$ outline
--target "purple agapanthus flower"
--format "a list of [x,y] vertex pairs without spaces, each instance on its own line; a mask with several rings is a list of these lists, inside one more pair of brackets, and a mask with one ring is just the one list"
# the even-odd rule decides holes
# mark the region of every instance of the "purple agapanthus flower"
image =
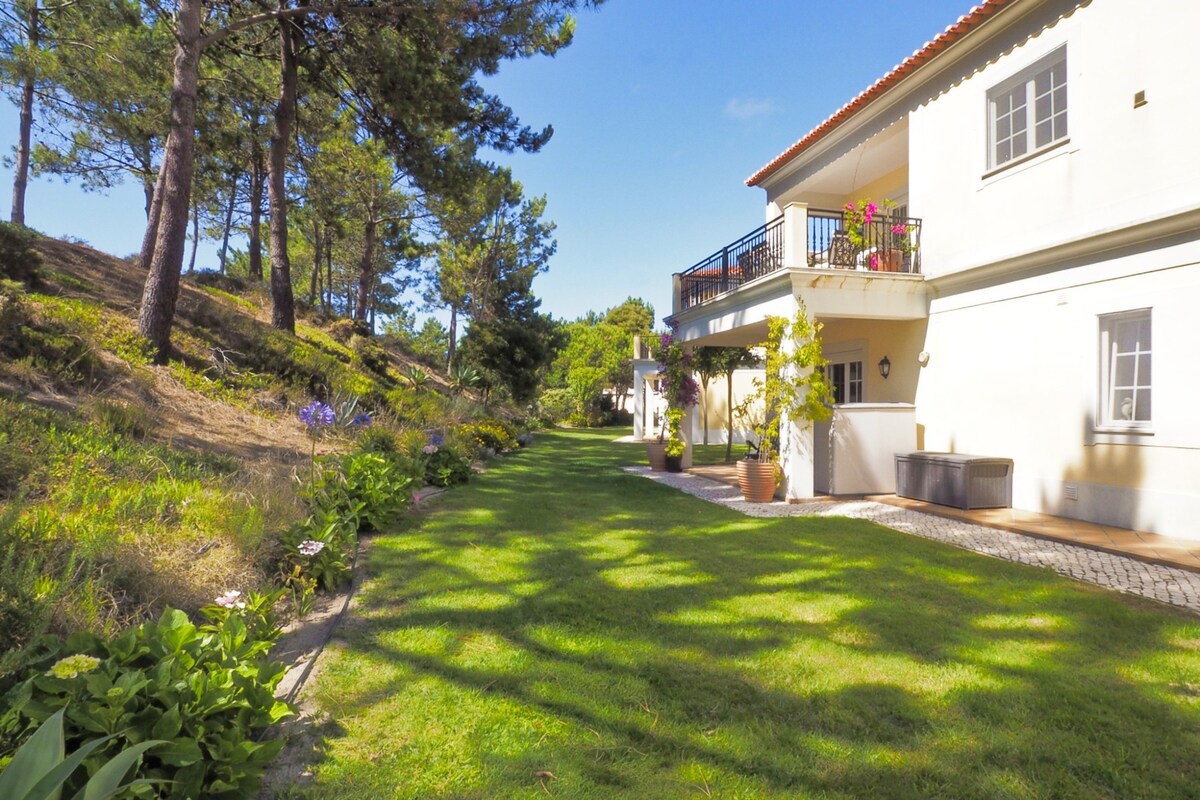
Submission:
[[371,425],[372,421],[371,416],[367,413],[361,413],[355,416],[351,422],[352,426],[357,427],[366,427]]
[[438,433],[435,433],[430,436],[429,440],[429,444],[435,447],[440,447],[444,446],[445,442],[444,436]]
[[300,417],[305,424],[312,428],[316,426],[331,426],[335,421],[335,411],[328,405],[319,401],[314,401],[301,409],[299,413]]

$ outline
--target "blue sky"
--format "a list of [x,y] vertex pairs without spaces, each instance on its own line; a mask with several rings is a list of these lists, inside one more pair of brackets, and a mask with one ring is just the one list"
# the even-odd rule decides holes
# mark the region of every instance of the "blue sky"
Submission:
[[[533,285],[545,311],[569,319],[616,305],[632,294],[650,301],[660,318],[670,313],[670,277],[763,223],[764,192],[745,186],[743,180],[967,11],[972,0],[610,0],[597,11],[580,12],[574,43],[555,57],[508,63],[484,82],[534,128],[553,124],[555,136],[539,154],[495,157],[511,167],[529,195],[548,195],[547,216],[557,223],[558,251],[548,271]],[[74,236],[108,252],[125,256],[138,248],[145,223],[140,189],[130,184],[107,195],[88,194],[59,180],[43,178],[30,185],[26,215],[31,226],[53,236]],[[17,130],[15,108],[4,102],[0,106],[0,146],[10,152]],[[0,168],[0,213],[8,219],[12,170]],[[202,246],[199,267],[215,266],[215,247]]]

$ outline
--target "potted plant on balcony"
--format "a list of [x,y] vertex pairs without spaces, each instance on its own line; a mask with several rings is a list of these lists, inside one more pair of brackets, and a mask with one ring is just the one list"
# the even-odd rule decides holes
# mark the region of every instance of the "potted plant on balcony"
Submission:
[[879,205],[867,199],[847,203],[843,208],[845,234],[856,251],[863,254],[867,268],[874,271],[898,272],[902,270],[906,255],[915,251],[916,247],[911,236],[916,227],[892,216],[897,204],[886,197]]
[[[761,345],[765,351],[764,378],[755,380],[755,392],[737,407],[739,414],[752,425],[757,440],[751,446],[754,451],[736,464],[739,485],[747,502],[769,502],[773,497],[782,476],[778,463],[780,414],[785,413],[790,421],[803,427],[829,418],[832,393],[823,369],[827,362],[822,354],[819,333],[822,325],[809,319],[804,303],[800,301],[794,320],[789,321],[782,317],[768,317],[768,339]],[[786,342],[789,346],[786,353],[783,346]]]

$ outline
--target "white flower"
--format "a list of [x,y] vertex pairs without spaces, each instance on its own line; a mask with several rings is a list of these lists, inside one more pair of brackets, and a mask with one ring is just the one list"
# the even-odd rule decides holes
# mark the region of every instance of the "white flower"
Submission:
[[321,552],[325,548],[325,543],[313,540],[305,540],[298,546],[298,550],[301,555],[312,556]]

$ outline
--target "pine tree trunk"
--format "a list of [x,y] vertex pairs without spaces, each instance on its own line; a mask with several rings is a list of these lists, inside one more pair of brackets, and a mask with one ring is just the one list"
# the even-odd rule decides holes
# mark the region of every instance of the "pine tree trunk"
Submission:
[[374,256],[377,228],[377,222],[374,216],[374,210],[368,206],[364,232],[364,248],[358,278],[358,291],[356,309],[356,320],[365,323],[367,319],[368,303],[374,269]]
[[332,256],[332,247],[333,243],[332,239],[327,232],[326,251],[326,293],[327,295],[326,308],[327,313],[333,314],[333,279]]
[[144,211],[148,221],[153,211],[156,187],[156,172],[153,167],[153,155],[151,149],[148,145],[140,154],[140,163],[143,187],[144,205]]
[[187,272],[189,275],[194,274],[198,247],[199,233],[199,211],[197,203],[193,203],[192,210],[192,248]]
[[313,228],[314,259],[312,272],[310,278],[310,283],[308,299],[308,304],[310,308],[315,308],[316,304],[318,280],[322,265],[322,249],[323,239],[320,226],[318,221],[314,220]]
[[170,129],[157,182],[152,220],[154,233],[151,255],[147,262],[148,272],[138,319],[138,331],[153,345],[156,361],[162,363],[167,359],[185,246],[194,157],[197,83],[200,53],[200,25],[203,0],[180,0],[176,22],[176,49],[170,109]]
[[219,254],[219,266],[220,274],[225,275],[227,267],[227,261],[228,245],[231,232],[233,214],[235,209],[237,194],[237,189],[240,178],[240,171],[235,169],[224,224],[221,248]]
[[449,370],[454,358],[456,347],[457,319],[457,306],[451,305],[451,314],[449,328],[449,338],[447,350],[447,370]]
[[[23,81],[19,117],[19,137],[13,183],[11,222],[20,225],[25,225],[25,199],[28,182],[31,148],[31,136],[35,83],[32,68]],[[38,49],[38,0],[33,0],[29,3],[26,35],[28,48],[31,53]]]
[[256,131],[252,131],[254,138],[252,145],[252,163],[250,179],[250,215],[248,239],[249,278],[260,283],[264,280],[262,255],[261,230],[261,219],[265,170],[261,145]]
[[[139,253],[139,263],[146,269],[152,260],[157,237],[160,217],[162,209],[162,200],[163,196],[158,190],[160,180],[156,180],[147,219],[147,227]],[[160,167],[159,177],[161,178],[162,167]]]
[[[295,317],[288,248],[286,177],[287,150],[296,113],[297,69],[293,23],[281,18],[279,26],[280,56],[280,94],[274,117],[275,123],[271,138],[268,173],[268,191],[270,210],[270,252],[272,311],[272,327],[294,334]],[[280,0],[280,9],[284,8],[286,0]]]

